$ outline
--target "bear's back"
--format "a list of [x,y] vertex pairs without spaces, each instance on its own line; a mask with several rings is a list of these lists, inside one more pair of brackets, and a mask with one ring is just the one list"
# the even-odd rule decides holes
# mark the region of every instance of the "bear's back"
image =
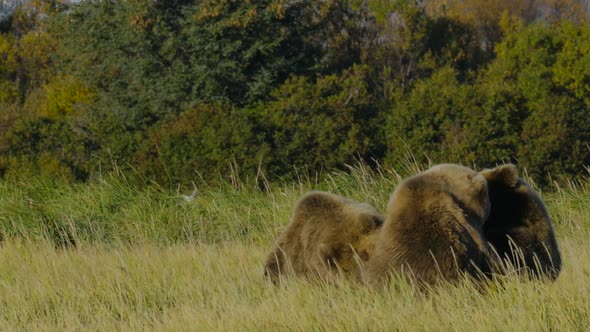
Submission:
[[487,216],[489,205],[485,180],[478,178],[475,171],[461,166],[444,164],[436,166],[431,169],[403,181],[394,192],[389,203],[384,228],[379,238],[374,254],[369,263],[367,277],[370,283],[377,282],[390,272],[402,271],[430,285],[442,279],[449,280],[457,279],[463,272],[478,276],[480,270],[488,271],[486,250],[480,227]]

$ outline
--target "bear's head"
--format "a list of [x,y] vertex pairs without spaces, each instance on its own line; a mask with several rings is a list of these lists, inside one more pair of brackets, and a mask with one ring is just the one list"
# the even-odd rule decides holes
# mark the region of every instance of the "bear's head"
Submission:
[[522,214],[528,203],[530,190],[528,185],[523,180],[519,178],[519,173],[517,167],[512,164],[505,164],[492,169],[485,169],[479,173],[485,178],[488,183],[488,190],[492,206],[492,210],[489,218],[494,220],[494,223],[501,223],[508,216]]

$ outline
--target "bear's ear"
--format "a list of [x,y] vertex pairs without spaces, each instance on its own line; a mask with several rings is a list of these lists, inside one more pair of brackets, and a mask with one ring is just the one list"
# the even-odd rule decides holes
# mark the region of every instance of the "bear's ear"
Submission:
[[507,164],[500,166],[493,169],[487,169],[480,172],[486,179],[486,180],[491,181],[500,182],[510,187],[516,186],[518,182],[518,171],[517,167],[513,164]]
[[373,214],[365,213],[361,213],[359,217],[360,223],[362,227],[361,231],[364,235],[382,226],[384,222],[384,218],[382,216]]

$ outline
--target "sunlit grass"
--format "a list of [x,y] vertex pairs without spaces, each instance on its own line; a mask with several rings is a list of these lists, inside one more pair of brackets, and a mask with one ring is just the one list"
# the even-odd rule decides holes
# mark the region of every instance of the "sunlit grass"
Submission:
[[[350,330],[441,330],[488,331],[585,330],[590,324],[590,226],[590,193],[585,182],[544,191],[543,196],[554,219],[564,263],[563,271],[555,283],[535,282],[508,278],[482,289],[467,281],[454,285],[446,285],[425,293],[416,290],[405,280],[395,280],[387,290],[375,290],[345,282],[329,285],[292,279],[277,287],[263,279],[262,264],[274,238],[288,221],[292,205],[299,196],[310,189],[322,189],[370,203],[383,210],[391,192],[401,178],[394,172],[373,172],[359,166],[346,173],[327,175],[324,180],[302,180],[298,183],[272,186],[269,191],[250,184],[200,187],[195,200],[187,202],[179,195],[190,193],[192,188],[169,190],[153,186],[137,190],[116,177],[87,184],[71,184],[32,180],[28,182],[0,182],[0,225],[4,239],[0,252],[0,330],[156,330],[160,331],[261,330]],[[75,238],[78,245],[63,249],[55,235],[64,230]]]
[[315,284],[300,280],[290,280],[278,288],[262,278],[261,264],[267,248],[250,243],[230,242],[214,245],[185,244],[165,246],[143,245],[136,247],[106,247],[95,245],[69,250],[56,249],[49,243],[25,243],[11,241],[5,244],[0,256],[0,329],[48,330],[77,329],[111,330],[116,329],[197,330],[240,330],[283,329],[298,330],[435,329],[474,330],[569,329],[582,330],[590,324],[590,250],[585,239],[588,232],[577,237],[562,239],[561,243],[566,263],[562,274],[556,283],[528,282],[510,279],[481,291],[468,282],[453,286],[440,287],[426,294],[415,291],[408,283],[398,280],[385,291],[372,290],[349,283],[335,285]]

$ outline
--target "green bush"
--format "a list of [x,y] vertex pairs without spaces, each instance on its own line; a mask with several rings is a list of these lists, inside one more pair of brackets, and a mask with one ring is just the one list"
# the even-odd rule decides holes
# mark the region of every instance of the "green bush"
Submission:
[[31,1],[16,9],[2,24],[0,39],[0,176],[39,174],[86,180],[111,172],[123,172],[143,183],[154,181],[164,185],[186,184],[199,177],[206,181],[243,176],[273,180],[291,177],[303,168],[317,174],[361,161],[403,167],[408,162],[458,162],[485,168],[504,161],[518,162],[542,185],[554,177],[577,177],[590,162],[590,27],[586,15],[552,4],[503,2],[496,7],[484,2],[399,0],[259,1],[97,1],[63,2]]
[[13,177],[21,177],[38,174],[49,177],[58,176],[75,180],[85,180],[89,177],[91,156],[95,148],[95,143],[86,136],[84,132],[79,131],[64,120],[52,120],[45,117],[36,119],[18,122],[9,133],[10,141],[7,155],[4,159],[7,165],[6,176]]
[[574,176],[584,172],[583,166],[590,162],[590,151],[586,144],[590,140],[589,103],[588,87],[582,87],[579,82],[590,82],[590,67],[582,64],[590,62],[590,26],[575,26],[567,22],[558,26],[550,26],[539,24],[528,26],[507,35],[505,40],[498,46],[496,59],[483,79],[487,81],[498,80],[496,85],[505,84],[511,91],[512,115],[520,114],[521,121],[514,124],[520,131],[519,139],[515,152],[516,159],[536,178],[541,182],[547,181],[550,175],[556,176],[563,175]]
[[[200,106],[182,113],[176,118],[166,122],[151,130],[146,140],[133,158],[133,165],[141,177],[145,179],[154,180],[159,183],[172,185],[181,184],[187,184],[199,177],[206,180],[211,181],[219,177],[230,176],[232,171],[240,171],[250,174],[256,174],[258,166],[266,152],[263,140],[259,139],[257,132],[254,128],[256,121],[251,111],[247,109],[239,109],[226,105],[209,104]],[[239,165],[238,170],[234,168]]]
[[470,112],[477,108],[477,95],[472,86],[460,83],[457,78],[457,72],[451,68],[445,67],[434,73],[430,78],[417,82],[411,93],[388,113],[386,129],[387,145],[387,163],[396,167],[403,165],[410,159],[414,160],[420,164],[446,162],[463,162],[467,156],[465,152],[467,144],[464,129],[466,118]]
[[353,164],[358,160],[370,161],[372,157],[381,157],[378,150],[379,144],[373,140],[378,125],[376,119],[378,115],[368,81],[368,67],[355,66],[337,75],[321,76],[314,82],[305,77],[293,77],[272,93],[273,101],[261,104],[257,108],[261,128],[266,134],[265,140],[270,146],[270,155],[266,161],[268,172],[273,175],[284,175],[292,172],[297,168],[308,167],[312,170],[331,169],[343,169],[346,164]]
[[588,144],[590,137],[590,119],[588,87],[582,83],[590,81],[590,53],[590,26],[577,26],[567,23],[557,26],[550,26],[540,23],[535,25],[515,27],[496,48],[497,56],[485,70],[481,70],[475,80],[466,79],[460,80],[460,73],[448,67],[438,70],[429,78],[418,81],[410,92],[402,97],[389,113],[386,130],[388,149],[387,162],[397,166],[410,156],[420,162],[461,162],[479,167],[488,167],[498,163],[510,161],[519,163],[541,184],[545,184],[550,178],[565,175],[570,177],[585,173],[584,166],[590,164],[590,151]]

